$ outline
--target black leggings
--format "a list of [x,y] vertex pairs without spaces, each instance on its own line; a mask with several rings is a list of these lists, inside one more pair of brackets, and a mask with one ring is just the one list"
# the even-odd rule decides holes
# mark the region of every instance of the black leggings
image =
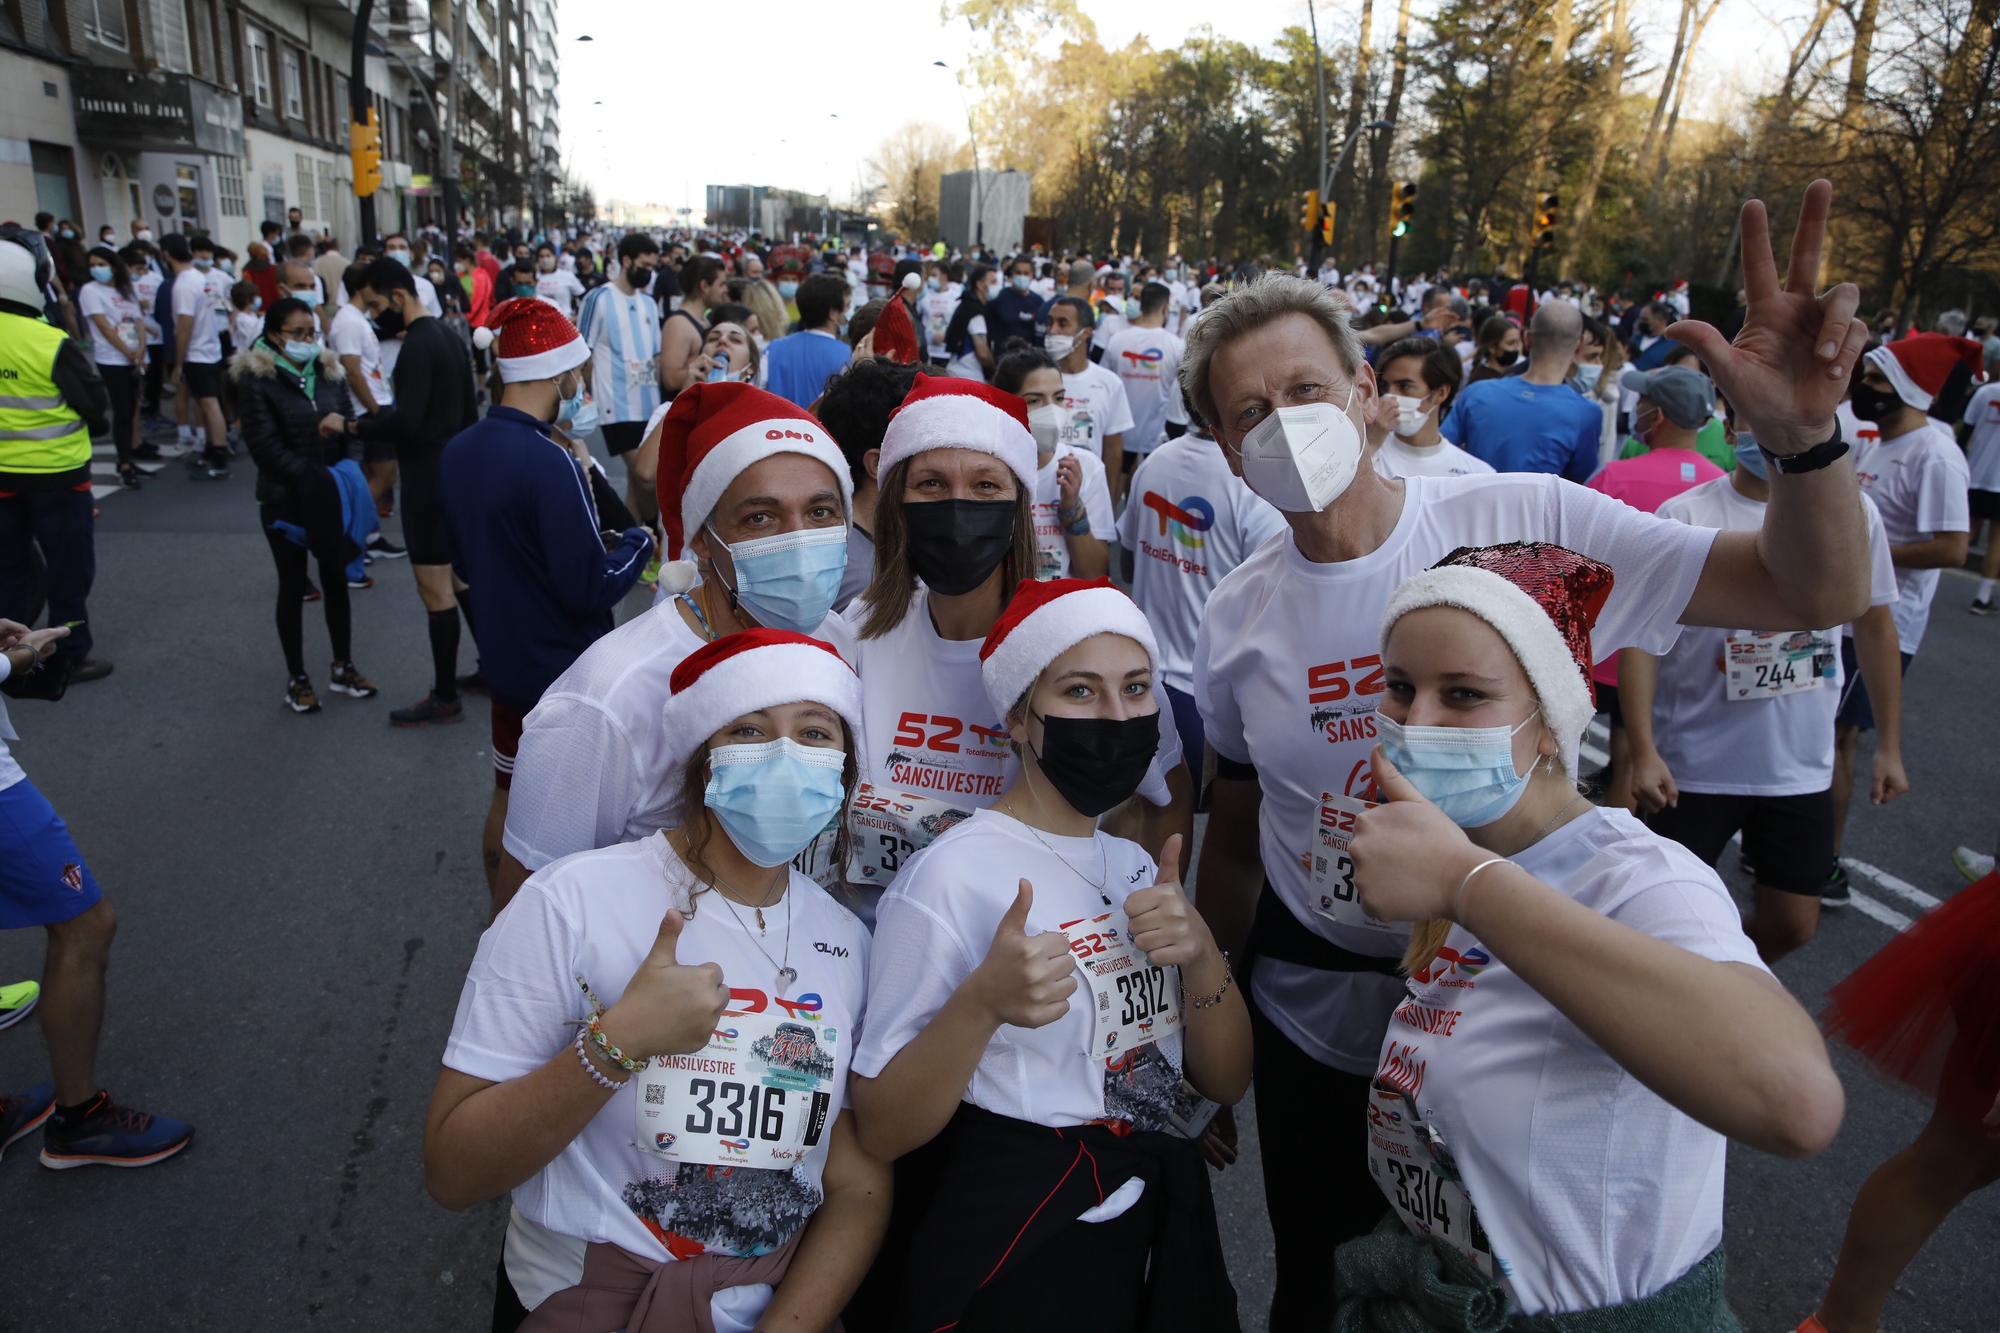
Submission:
[[[318,565],[325,617],[334,661],[342,663],[351,659],[351,612],[346,567],[350,545],[341,524],[338,491],[329,474],[322,473],[320,483],[301,486],[302,515],[279,516],[268,505],[259,506],[260,520],[278,572],[276,615],[278,635],[291,677],[305,676],[303,649],[303,601],[308,582],[308,549]],[[307,532],[308,546],[300,546],[270,526],[280,516],[301,524]]]
[[163,344],[150,344],[144,378],[144,405],[147,412],[157,417],[159,411],[166,361]]
[[112,421],[112,432],[118,464],[124,465],[132,462],[137,386],[137,378],[132,366],[99,365],[97,369],[108,391]]

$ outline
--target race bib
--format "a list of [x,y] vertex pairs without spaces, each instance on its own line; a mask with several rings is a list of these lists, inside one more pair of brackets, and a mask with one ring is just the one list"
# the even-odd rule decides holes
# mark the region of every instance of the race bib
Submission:
[[850,847],[849,879],[886,887],[895,877],[904,862],[948,829],[971,817],[975,810],[945,800],[878,788],[866,782],[859,784],[849,810]]
[[1091,995],[1092,1035],[1086,1054],[1096,1058],[1110,1057],[1150,1044],[1181,1029],[1180,977],[1177,968],[1153,965],[1130,938],[1129,922],[1122,912],[1112,912],[1062,926],[1074,960]]
[[1834,678],[1836,655],[1831,637],[1815,631],[1737,631],[1729,632],[1725,649],[1726,699],[1731,702],[1775,698],[1819,688]]
[[795,1021],[782,1011],[757,1014],[724,1013],[703,1051],[658,1059],[637,1076],[636,1141],[642,1150],[682,1163],[787,1170],[809,1156],[823,1141],[832,1118],[834,1080],[840,1075],[836,1028]]
[[1371,1175],[1402,1223],[1412,1234],[1439,1238],[1476,1264],[1482,1274],[1492,1278],[1496,1266],[1489,1242],[1452,1159],[1436,1130],[1422,1119],[1409,1095],[1377,1083],[1371,1086],[1367,1114],[1368,1164]]
[[1310,905],[1316,916],[1335,924],[1395,933],[1405,927],[1370,916],[1360,904],[1354,882],[1350,846],[1357,816],[1375,803],[1348,796],[1323,792],[1316,811],[1309,863]]
[[793,859],[791,866],[824,888],[831,888],[841,877],[842,868],[835,863],[834,854],[840,829],[840,815],[836,815],[826,828]]
[[627,360],[628,383],[637,386],[642,386],[654,378],[654,365],[649,359]]
[[1047,581],[1062,577],[1067,572],[1067,547],[1057,549],[1038,544],[1035,578],[1042,581]]

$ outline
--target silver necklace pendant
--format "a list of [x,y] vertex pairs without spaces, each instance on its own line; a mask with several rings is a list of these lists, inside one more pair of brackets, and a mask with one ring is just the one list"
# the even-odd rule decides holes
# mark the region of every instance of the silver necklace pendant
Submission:
[[798,975],[797,971],[787,966],[779,968],[778,975],[779,988],[782,992],[790,987],[796,982]]

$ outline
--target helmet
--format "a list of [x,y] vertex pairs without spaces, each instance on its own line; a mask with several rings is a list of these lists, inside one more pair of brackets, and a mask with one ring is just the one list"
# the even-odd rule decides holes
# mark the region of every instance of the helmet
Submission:
[[35,251],[10,235],[0,235],[0,300],[11,302],[39,312],[44,304],[44,284],[48,269],[47,261],[39,257]]

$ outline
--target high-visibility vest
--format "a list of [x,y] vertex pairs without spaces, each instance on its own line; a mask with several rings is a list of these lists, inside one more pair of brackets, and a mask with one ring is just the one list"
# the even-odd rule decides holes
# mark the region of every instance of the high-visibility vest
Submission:
[[67,334],[47,322],[0,311],[0,472],[55,475],[87,466],[92,456],[88,426],[77,412],[65,402],[52,375],[56,358]]

